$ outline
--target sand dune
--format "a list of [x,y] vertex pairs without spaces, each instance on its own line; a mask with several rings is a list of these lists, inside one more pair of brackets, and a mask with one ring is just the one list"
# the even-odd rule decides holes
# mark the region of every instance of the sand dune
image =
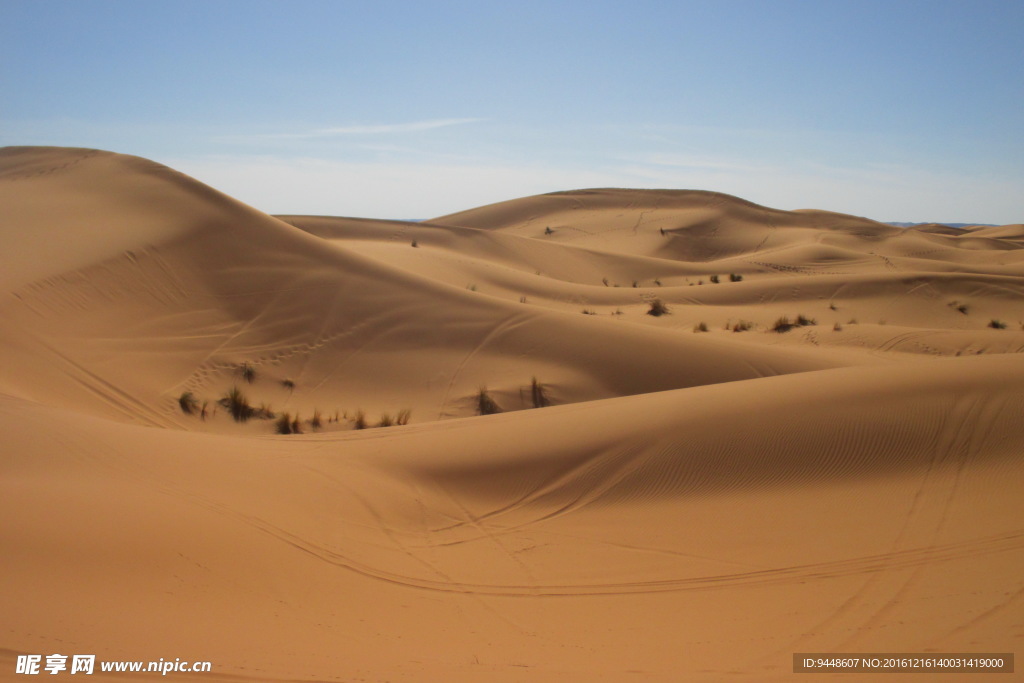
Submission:
[[[1024,484],[1024,264],[1020,225],[950,231],[899,228],[826,211],[778,211],[714,192],[586,190],[513,200],[419,223],[351,218],[266,215],[168,168],[141,159],[91,150],[9,147],[0,151],[0,225],[8,244],[0,274],[0,403],[6,604],[0,665],[10,672],[19,653],[94,652],[103,660],[209,659],[215,680],[565,681],[790,679],[793,652],[1013,652],[1023,640]],[[273,418],[236,422],[218,402],[233,386],[268,412],[299,414],[302,434],[276,435]],[[360,411],[370,425],[410,409],[410,425],[357,430]],[[504,414],[477,416],[482,387]],[[181,409],[183,391],[196,398],[192,415]],[[656,298],[668,314],[648,315]]]

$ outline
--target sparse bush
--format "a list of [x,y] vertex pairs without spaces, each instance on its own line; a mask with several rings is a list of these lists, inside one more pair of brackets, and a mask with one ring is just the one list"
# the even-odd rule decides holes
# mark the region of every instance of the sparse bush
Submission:
[[411,416],[411,409],[403,409],[398,412],[395,422],[395,424],[399,426],[403,426],[408,424]]
[[546,391],[543,385],[539,383],[536,377],[533,377],[531,383],[531,400],[534,408],[540,408],[549,406],[550,404]]
[[209,400],[203,400],[200,415],[201,419],[205,421],[208,415],[208,410]]
[[858,322],[856,318],[851,318],[848,322],[847,324],[852,325],[858,324]]
[[291,424],[291,419],[289,413],[285,412],[279,416],[275,424],[275,430],[277,434],[287,435],[292,433]]
[[605,278],[602,278],[602,282],[605,287],[608,287],[609,285],[609,281],[607,277],[603,277]]
[[293,434],[302,434],[301,424],[301,420],[297,412],[291,424],[291,429]]
[[748,331],[753,328],[753,323],[749,321],[741,320],[732,326],[732,331],[735,333],[741,332]]
[[314,429],[320,429],[322,426],[322,419],[321,412],[315,408],[314,410],[313,416],[310,421],[310,426]]
[[775,332],[782,333],[787,332],[793,328],[796,324],[789,320],[788,316],[781,316],[776,320],[771,329]]
[[378,424],[378,427],[390,427],[394,425],[394,419],[387,413],[383,413]]
[[719,277],[716,273],[715,275],[710,276],[710,282],[714,284],[718,284],[719,282]]
[[617,309],[612,313],[612,315],[616,316],[620,316],[623,315],[623,311],[619,308],[615,308]]
[[633,280],[632,283],[632,287],[634,288],[638,288],[639,284],[637,280]]
[[220,404],[228,410],[236,422],[245,422],[252,416],[254,411],[252,407],[248,402],[245,396],[237,386],[233,386],[231,390],[220,400]]
[[365,419],[365,415],[363,411],[359,410],[356,414],[354,418],[354,428],[358,430],[362,430],[367,428],[367,424]]
[[502,410],[489,394],[486,388],[482,388],[478,391],[477,400],[477,407],[479,415],[488,415],[500,413]]
[[842,326],[839,322],[836,322],[833,327],[833,331],[842,331],[843,327]]
[[554,230],[549,226],[545,228],[545,230],[544,234],[547,235],[553,234]]
[[259,407],[253,410],[252,416],[258,419],[274,419],[276,415],[269,404],[261,403]]
[[1007,325],[1003,322],[997,319],[992,319],[987,326],[993,329],[997,329],[1001,330],[1006,329]]
[[581,310],[584,315],[596,315],[596,311],[593,310],[588,308],[585,308]]
[[968,313],[969,309],[968,305],[960,302],[956,300],[949,302],[948,306],[949,306],[960,312],[960,313],[965,315]]
[[242,377],[247,383],[252,384],[255,380],[256,376],[256,372],[252,365],[247,362],[242,364],[240,369],[240,373]]
[[519,302],[524,304],[527,303],[527,297],[525,296],[521,296],[519,300]]
[[739,282],[743,280],[743,276],[741,274],[731,273],[729,277],[731,282]]
[[283,387],[284,387],[290,390],[294,390],[295,384],[293,380],[289,379],[284,379],[281,383]]
[[803,314],[799,314],[794,324],[797,326],[813,326],[817,324],[816,320],[812,318],[805,317]]
[[659,278],[657,278],[654,280],[654,284],[659,287],[662,286],[662,283]]
[[467,289],[474,292],[477,291],[477,285],[475,284],[469,284],[468,286],[467,284]]
[[830,302],[830,304],[829,306],[830,310],[835,311],[837,310],[837,308],[834,302]]
[[414,239],[411,243],[411,245],[413,248],[417,248],[418,246],[418,241]]
[[656,298],[650,302],[647,314],[655,317],[659,317],[670,313],[670,310],[662,300]]
[[193,393],[189,391],[185,391],[179,396],[178,401],[181,411],[189,416],[194,413],[198,406],[198,402]]
[[693,331],[694,333],[703,332],[708,332],[708,328],[705,322],[703,321],[694,326]]

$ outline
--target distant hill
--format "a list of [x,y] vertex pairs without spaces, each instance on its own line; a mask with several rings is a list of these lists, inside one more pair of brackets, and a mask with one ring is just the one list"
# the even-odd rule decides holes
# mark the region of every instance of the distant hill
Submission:
[[925,225],[940,225],[955,228],[962,228],[978,226],[992,226],[995,224],[969,223],[958,223],[936,222],[884,222],[885,224],[898,227],[905,227],[903,228]]

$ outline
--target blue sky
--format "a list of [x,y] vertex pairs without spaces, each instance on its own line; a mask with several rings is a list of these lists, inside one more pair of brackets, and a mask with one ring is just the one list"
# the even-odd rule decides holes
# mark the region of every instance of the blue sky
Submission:
[[267,212],[423,218],[539,192],[605,186],[691,188],[723,191],[777,208],[823,208],[884,220],[1024,223],[1024,1],[842,0],[505,2],[259,1],[0,0],[0,145],[38,144],[95,147],[144,156],[173,166]]

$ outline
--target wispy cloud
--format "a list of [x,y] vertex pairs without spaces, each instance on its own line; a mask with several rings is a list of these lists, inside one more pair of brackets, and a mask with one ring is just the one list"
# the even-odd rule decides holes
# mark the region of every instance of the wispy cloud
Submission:
[[276,140],[297,140],[349,136],[366,136],[411,133],[479,122],[485,120],[478,118],[448,118],[399,123],[371,124],[361,124],[322,128],[304,131],[228,136],[223,136],[217,139],[223,142],[254,142]]

